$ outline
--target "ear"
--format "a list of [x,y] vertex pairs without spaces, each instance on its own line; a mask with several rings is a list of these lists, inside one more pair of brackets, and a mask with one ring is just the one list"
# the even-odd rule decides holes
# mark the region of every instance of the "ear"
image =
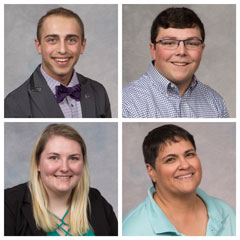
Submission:
[[86,46],[86,38],[85,38],[82,43],[81,46],[80,54],[83,54],[84,51]]
[[149,164],[147,162],[146,167],[147,171],[150,178],[151,178],[152,182],[156,182],[156,172],[154,168]]
[[38,39],[36,38],[34,39],[35,43],[35,46],[38,53],[39,55],[43,54],[41,52],[41,45]]
[[202,46],[202,50],[206,49],[205,48],[205,43],[203,43]]
[[150,50],[152,58],[152,60],[155,60],[156,58],[156,48],[154,47],[156,47],[154,43],[153,45],[152,41],[149,45],[150,46]]

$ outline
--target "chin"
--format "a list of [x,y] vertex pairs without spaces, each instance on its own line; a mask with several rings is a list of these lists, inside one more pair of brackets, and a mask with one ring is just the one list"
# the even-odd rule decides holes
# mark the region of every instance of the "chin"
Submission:
[[193,187],[188,187],[180,189],[178,190],[182,193],[188,194],[195,193],[196,192],[197,186],[191,186]]
[[71,187],[61,187],[63,188],[58,188],[57,187],[56,192],[61,193],[67,193],[71,191],[72,191],[73,188]]

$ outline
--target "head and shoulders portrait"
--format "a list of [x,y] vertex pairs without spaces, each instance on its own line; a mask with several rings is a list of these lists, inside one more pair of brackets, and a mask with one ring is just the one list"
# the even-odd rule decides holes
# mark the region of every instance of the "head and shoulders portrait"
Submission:
[[[123,118],[219,118],[236,117],[236,34],[236,5],[230,5],[184,4],[166,5],[127,5],[123,6],[123,81],[122,114]],[[219,21],[223,15],[227,16],[225,21]]]
[[[117,87],[118,83],[117,68],[117,5],[60,5],[9,5],[4,6],[5,14],[5,117],[10,118],[108,118],[117,116]],[[92,15],[98,16],[93,21]]]
[[[117,124],[83,123],[58,124],[36,123],[11,123],[6,125],[5,129],[7,136],[5,143],[5,160],[5,174],[4,211],[4,236],[110,236],[118,235],[117,210],[117,192],[118,187],[116,175],[117,175]],[[13,152],[13,143],[18,145]],[[105,144],[109,146],[104,148]]]
[[[235,123],[148,123],[125,123],[123,129],[123,212],[123,236],[236,236],[236,231],[236,185],[236,127]],[[131,142],[127,139],[132,135]]]

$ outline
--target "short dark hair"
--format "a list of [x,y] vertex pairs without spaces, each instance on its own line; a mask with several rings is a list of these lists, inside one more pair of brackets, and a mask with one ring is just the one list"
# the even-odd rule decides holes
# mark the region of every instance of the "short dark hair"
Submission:
[[84,33],[84,25],[81,19],[77,14],[72,11],[71,10],[60,7],[61,8],[58,8],[50,10],[43,16],[39,19],[37,29],[37,38],[40,44],[41,40],[42,26],[47,17],[54,15],[57,16],[61,16],[69,18],[74,18],[77,22],[79,24],[81,35],[81,39],[82,43],[84,39],[85,38]]
[[180,8],[176,8],[172,7],[165,10],[159,13],[159,14],[155,19],[152,24],[151,31],[151,43],[155,43],[157,36],[159,32],[159,28],[161,27],[165,29],[172,27],[172,28],[176,28],[180,29],[187,28],[199,27],[201,35],[201,36],[204,43],[205,37],[205,33],[204,26],[200,19],[194,11],[190,9],[184,7]]
[[189,132],[182,128],[178,126],[172,124],[168,124],[154,129],[148,133],[143,142],[142,148],[143,150],[144,159],[146,164],[150,164],[155,169],[155,165],[156,159],[162,146],[167,144],[169,142],[179,142],[178,138],[183,139],[187,141],[190,141],[196,151],[196,147],[195,143],[194,138]]

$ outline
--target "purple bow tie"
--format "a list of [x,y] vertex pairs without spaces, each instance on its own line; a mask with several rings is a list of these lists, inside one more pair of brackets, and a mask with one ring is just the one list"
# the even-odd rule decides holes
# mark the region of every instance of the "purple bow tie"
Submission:
[[65,86],[61,84],[60,86],[56,86],[56,99],[58,103],[62,102],[66,96],[69,96],[77,101],[80,101],[81,90],[81,86],[82,85],[78,84],[72,87],[65,87]]

